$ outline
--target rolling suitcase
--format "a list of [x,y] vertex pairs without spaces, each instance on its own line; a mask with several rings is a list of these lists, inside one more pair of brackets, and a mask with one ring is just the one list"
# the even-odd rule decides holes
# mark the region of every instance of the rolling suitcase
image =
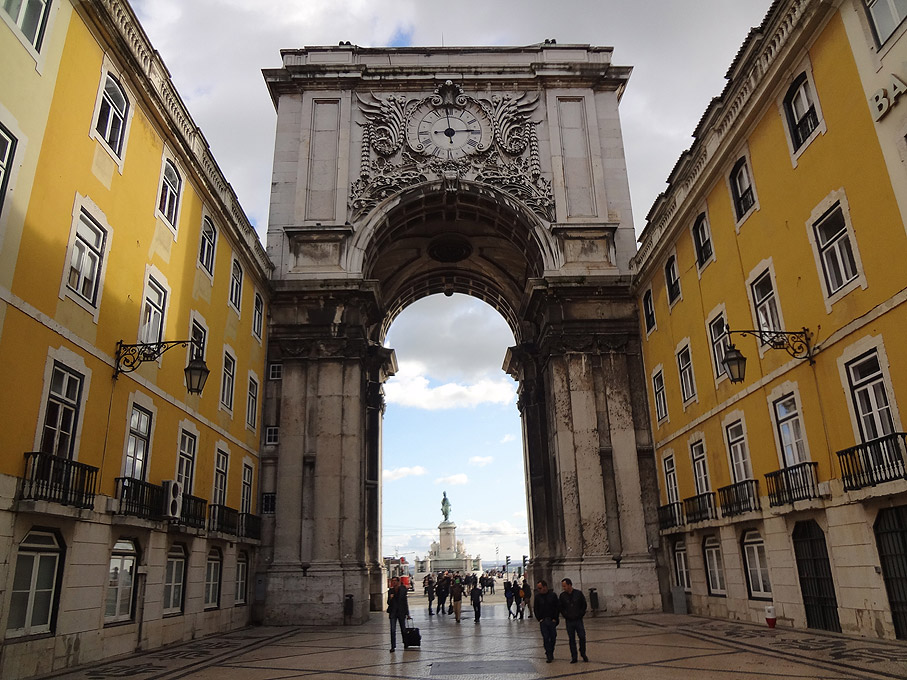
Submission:
[[421,635],[419,630],[420,629],[412,626],[413,622],[412,618],[407,617],[402,636],[404,648],[405,649],[412,647],[421,647]]

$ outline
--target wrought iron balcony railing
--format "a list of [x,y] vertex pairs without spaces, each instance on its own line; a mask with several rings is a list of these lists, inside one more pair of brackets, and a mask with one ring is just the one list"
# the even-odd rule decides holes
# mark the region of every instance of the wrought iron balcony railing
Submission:
[[673,502],[658,508],[659,528],[663,530],[681,526],[685,524],[683,509],[683,504],[679,502]]
[[99,468],[42,452],[25,452],[25,474],[21,481],[20,498],[26,500],[43,500],[81,508],[92,509],[94,502],[96,481]]
[[115,495],[118,502],[116,514],[133,516],[151,520],[159,520],[162,516],[164,498],[163,487],[140,480],[126,477],[119,477],[115,479],[116,485]]
[[907,458],[907,433],[893,433],[837,452],[842,471],[842,478],[845,490],[853,490],[907,477],[907,467],[904,462]]
[[808,461],[770,473],[765,476],[770,504],[773,507],[792,503],[798,500],[807,500],[819,497],[817,474],[817,462]]
[[261,540],[261,528],[262,522],[260,517],[250,513],[239,513],[239,536],[255,540]]
[[184,494],[182,498],[182,505],[179,523],[192,528],[204,529],[206,525],[206,512],[207,500],[192,496],[188,494]]
[[727,486],[718,489],[720,507],[722,517],[731,517],[747,512],[761,510],[760,505],[757,480],[749,479]]
[[715,492],[707,492],[693,497],[687,498],[683,500],[685,514],[688,522],[691,523],[699,522],[717,518],[717,513],[715,503]]
[[208,505],[208,530],[220,532],[233,535],[238,535],[238,524],[239,514],[237,510],[223,505]]

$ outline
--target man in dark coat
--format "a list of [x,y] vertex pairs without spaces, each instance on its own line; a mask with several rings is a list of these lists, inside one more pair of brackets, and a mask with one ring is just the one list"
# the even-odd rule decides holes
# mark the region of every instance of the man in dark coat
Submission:
[[589,661],[586,652],[586,636],[583,621],[583,617],[587,609],[586,599],[581,591],[573,588],[572,579],[565,578],[561,581],[562,589],[559,599],[560,611],[565,620],[565,625],[569,640],[569,647],[571,655],[571,663],[577,663],[577,652],[576,637],[579,636],[579,652],[584,662]]
[[470,592],[470,598],[474,613],[475,623],[479,623],[481,613],[482,591],[480,587],[476,584],[474,584]]
[[409,614],[406,588],[401,585],[398,577],[391,578],[391,585],[388,591],[387,607],[387,611],[390,621],[390,635],[391,645],[390,652],[394,652],[396,645],[396,627],[399,622],[402,637],[405,627],[405,620]]
[[552,663],[556,639],[557,627],[559,620],[559,603],[557,595],[550,591],[545,580],[540,580],[537,584],[537,593],[535,598],[534,609],[535,616],[539,622],[547,662]]
[[456,622],[460,623],[461,618],[462,600],[464,589],[460,579],[458,576],[454,581],[450,588],[450,595]]

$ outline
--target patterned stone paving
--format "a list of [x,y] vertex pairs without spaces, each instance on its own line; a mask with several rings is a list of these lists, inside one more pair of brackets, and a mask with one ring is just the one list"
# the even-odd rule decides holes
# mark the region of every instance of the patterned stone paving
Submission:
[[584,680],[726,680],[748,678],[759,680],[907,680],[907,642],[880,641],[809,630],[793,630],[697,617],[668,614],[586,618],[589,663],[570,664],[566,633],[560,625],[554,663],[546,665],[537,626],[533,620],[509,621],[503,604],[485,604],[480,624],[473,623],[471,610],[465,608],[460,625],[450,616],[429,617],[413,597],[414,618],[422,633],[422,648],[389,652],[387,618],[376,616],[364,626],[320,628],[251,628],[111,661],[56,676],[60,680],[106,680],[114,678],[141,680],[280,680],[307,678],[314,680],[404,678],[408,680],[439,678],[446,680],[528,680],[538,678],[580,678]]

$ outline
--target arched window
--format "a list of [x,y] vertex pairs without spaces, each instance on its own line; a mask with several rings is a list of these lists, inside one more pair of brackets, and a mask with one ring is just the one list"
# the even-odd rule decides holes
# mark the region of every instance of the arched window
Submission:
[[244,552],[240,552],[237,557],[235,588],[235,605],[245,604],[247,599],[248,581],[248,555]]
[[186,551],[181,545],[174,545],[168,552],[164,578],[163,614],[176,614],[182,612],[186,567]]
[[679,540],[674,543],[673,555],[674,553],[675,579],[675,583],[678,587],[682,587],[685,591],[689,592],[691,588],[686,546],[684,540]]
[[739,222],[755,204],[755,197],[751,175],[748,166],[747,159],[744,157],[739,159],[733,168],[730,177],[730,181],[734,204],[735,208],[736,218]]
[[709,536],[704,541],[703,546],[709,591],[713,595],[726,595],[726,590],[725,579],[721,554],[720,544],[718,540],[715,536]]
[[751,599],[766,599],[771,598],[772,592],[764,542],[758,531],[751,530],[744,533],[742,542],[747,579]]
[[645,326],[647,332],[651,332],[656,327],[656,320],[652,293],[650,289],[645,292],[643,298],[643,305]]
[[677,268],[676,257],[672,255],[668,259],[665,265],[665,279],[669,302],[672,303],[677,300],[681,293],[680,283]]
[[15,565],[15,570],[9,602],[9,614],[7,626],[7,636],[17,636],[51,632],[52,625],[57,596],[57,586],[62,565],[62,545],[53,533],[43,531],[31,530],[19,544]]
[[173,162],[168,159],[165,161],[161,186],[159,203],[158,207],[160,212],[170,225],[175,228],[177,225],[177,218],[181,185],[181,177]]
[[815,103],[815,99],[808,79],[805,72],[799,75],[793,82],[784,99],[784,107],[788,122],[793,149],[797,150],[802,146],[819,124]]
[[125,133],[125,128],[129,104],[124,90],[114,76],[107,74],[95,128],[113,153],[118,157],[122,157],[122,145]]
[[110,622],[116,621],[131,620],[133,613],[135,568],[137,563],[137,551],[133,540],[120,539],[115,544],[111,554],[109,570],[105,614],[105,621]]
[[234,259],[232,266],[230,287],[229,294],[229,302],[235,307],[238,312],[241,308],[241,303],[243,276],[242,268],[238,261]]
[[220,601],[221,575],[222,571],[222,559],[221,552],[216,548],[212,548],[208,554],[206,564],[204,607],[208,609],[219,607]]
[[698,267],[702,268],[707,261],[712,257],[713,252],[708,222],[705,213],[701,213],[697,218],[693,226],[692,231]]
[[209,217],[205,216],[203,220],[201,235],[199,258],[200,263],[208,273],[213,275],[214,269],[214,260],[216,239],[217,233],[213,223]]

